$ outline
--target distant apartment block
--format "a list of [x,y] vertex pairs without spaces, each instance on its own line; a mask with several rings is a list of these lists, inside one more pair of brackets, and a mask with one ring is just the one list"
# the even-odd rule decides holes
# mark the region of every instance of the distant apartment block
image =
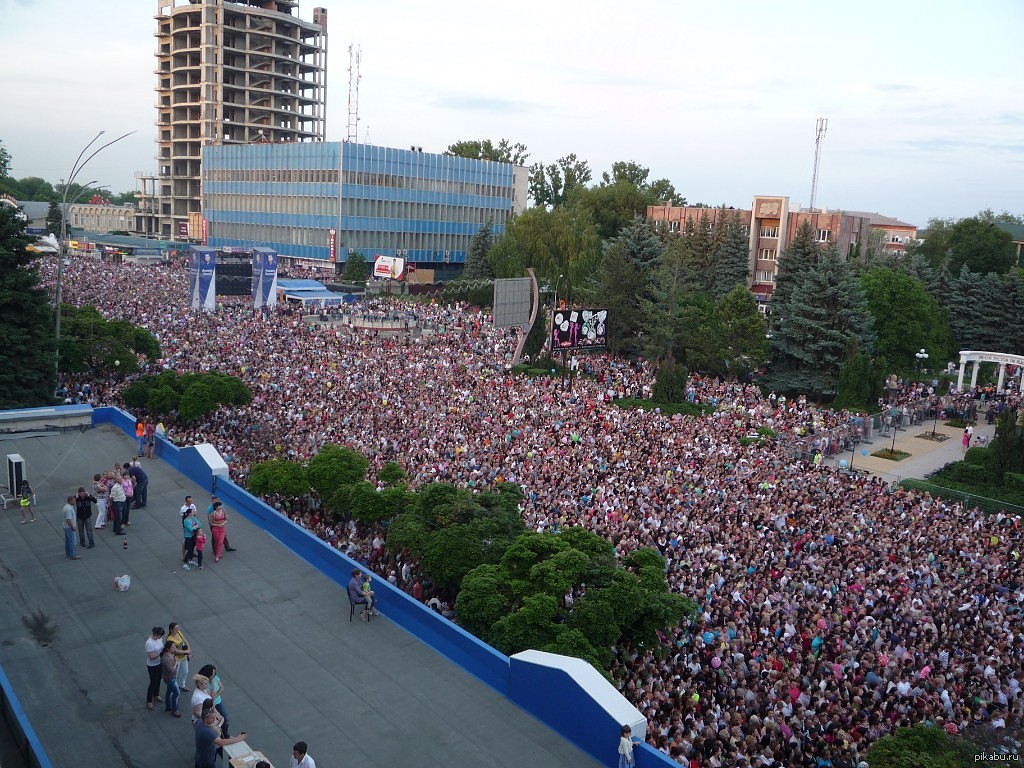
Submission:
[[805,222],[809,223],[821,245],[837,246],[840,254],[847,258],[871,245],[892,253],[902,252],[906,244],[916,238],[916,227],[876,213],[849,211],[805,210],[790,206],[789,197],[756,196],[751,209],[727,209],[685,206],[655,205],[647,207],[647,219],[676,232],[685,231],[688,222],[697,223],[706,215],[713,226],[722,216],[738,216],[749,232],[749,259],[748,284],[761,305],[766,305],[774,289],[779,254],[790,246],[797,230]]
[[298,0],[157,0],[157,175],[136,174],[141,188],[138,230],[164,239],[197,239],[196,225],[201,219],[201,154],[205,146],[227,144],[322,142],[325,138],[327,10],[315,7],[311,23],[298,18]]

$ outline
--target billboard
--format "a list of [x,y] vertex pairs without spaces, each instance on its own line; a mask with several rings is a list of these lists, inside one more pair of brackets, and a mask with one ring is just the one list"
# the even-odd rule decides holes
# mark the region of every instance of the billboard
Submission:
[[270,249],[260,248],[253,248],[252,277],[252,293],[255,309],[266,308],[273,308],[277,302],[277,273],[278,257],[276,252]]
[[507,278],[495,280],[493,304],[493,324],[495,328],[503,328],[522,327],[529,324],[532,310],[532,292],[533,282],[531,278]]
[[405,261],[403,258],[381,256],[377,256],[374,263],[373,278],[382,278],[401,279],[404,273]]
[[206,311],[213,311],[216,307],[215,289],[216,285],[216,255],[214,250],[192,246],[189,253],[189,277],[190,305],[192,309],[202,309]]
[[554,311],[552,327],[552,346],[554,350],[573,350],[602,349],[607,346],[606,329],[607,309],[558,309]]

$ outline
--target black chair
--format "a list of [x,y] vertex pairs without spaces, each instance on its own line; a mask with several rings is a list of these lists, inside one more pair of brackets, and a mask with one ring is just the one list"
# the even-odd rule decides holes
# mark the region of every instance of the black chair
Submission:
[[352,622],[356,609],[356,606],[359,605],[363,606],[368,622],[372,619],[372,613],[370,610],[370,605],[368,600],[364,598],[363,600],[353,602],[351,595],[348,595],[350,606],[349,621]]

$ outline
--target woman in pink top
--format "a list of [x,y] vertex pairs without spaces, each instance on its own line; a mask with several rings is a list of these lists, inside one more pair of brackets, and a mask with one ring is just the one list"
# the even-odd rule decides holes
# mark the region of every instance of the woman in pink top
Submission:
[[215,562],[219,562],[223,553],[226,534],[226,514],[222,502],[216,501],[213,505],[213,509],[209,520],[213,542]]

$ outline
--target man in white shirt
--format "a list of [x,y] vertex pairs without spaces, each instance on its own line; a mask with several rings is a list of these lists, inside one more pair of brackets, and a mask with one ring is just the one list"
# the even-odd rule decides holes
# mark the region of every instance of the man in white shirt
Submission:
[[[197,513],[197,508],[193,501],[192,495],[185,496],[184,502],[179,511],[181,521],[183,521],[189,512]],[[182,548],[182,559],[184,562],[188,550],[187,539],[183,539]]]
[[312,757],[307,754],[307,744],[303,741],[299,741],[293,747],[292,755],[289,762],[289,768],[316,768],[315,763]]

